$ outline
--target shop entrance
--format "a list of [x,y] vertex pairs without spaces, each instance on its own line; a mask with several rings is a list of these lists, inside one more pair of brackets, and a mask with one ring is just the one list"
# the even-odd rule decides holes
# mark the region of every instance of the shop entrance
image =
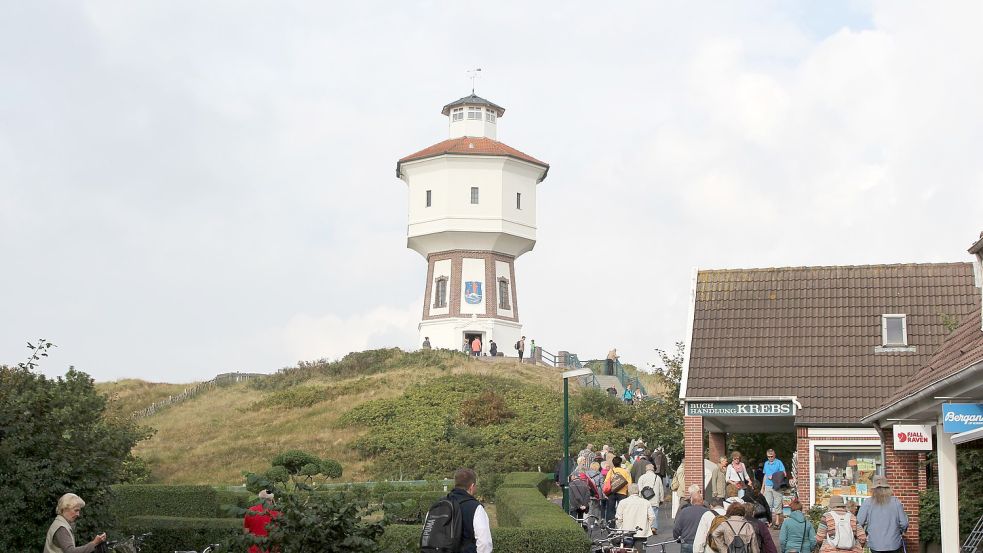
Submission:
[[484,333],[476,332],[465,332],[464,337],[467,344],[466,353],[472,354],[471,344],[472,344],[475,338],[479,339],[481,345],[481,349],[478,354],[488,349],[485,343]]

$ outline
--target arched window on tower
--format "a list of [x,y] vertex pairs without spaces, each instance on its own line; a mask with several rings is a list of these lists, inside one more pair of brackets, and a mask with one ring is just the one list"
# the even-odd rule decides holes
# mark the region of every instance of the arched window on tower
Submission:
[[499,309],[507,310],[511,310],[509,298],[510,298],[509,287],[509,281],[504,277],[500,277],[498,281],[498,298],[499,300],[498,305]]
[[447,293],[448,277],[442,276],[435,279],[434,292],[434,299],[433,308],[443,308],[447,307]]

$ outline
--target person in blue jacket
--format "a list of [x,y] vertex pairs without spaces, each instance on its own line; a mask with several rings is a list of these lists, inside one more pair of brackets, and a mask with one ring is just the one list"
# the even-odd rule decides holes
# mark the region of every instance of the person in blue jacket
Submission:
[[805,517],[802,511],[802,505],[798,499],[793,499],[790,505],[791,515],[782,524],[779,536],[779,553],[809,553],[817,546],[815,530],[810,520]]

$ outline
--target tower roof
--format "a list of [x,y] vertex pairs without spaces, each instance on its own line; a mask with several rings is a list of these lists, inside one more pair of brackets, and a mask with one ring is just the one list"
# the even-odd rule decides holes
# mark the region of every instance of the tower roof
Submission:
[[[397,177],[401,176],[401,164],[405,162],[414,161],[444,155],[468,155],[503,156],[510,157],[542,167],[548,171],[549,164],[498,141],[482,137],[459,137],[446,140],[404,157],[397,162]],[[540,180],[546,179],[546,172],[545,172]]]
[[441,113],[446,116],[449,115],[451,108],[466,105],[476,105],[485,106],[496,110],[498,118],[504,114],[505,109],[504,108],[476,95],[472,92],[470,96],[463,97],[444,106]]

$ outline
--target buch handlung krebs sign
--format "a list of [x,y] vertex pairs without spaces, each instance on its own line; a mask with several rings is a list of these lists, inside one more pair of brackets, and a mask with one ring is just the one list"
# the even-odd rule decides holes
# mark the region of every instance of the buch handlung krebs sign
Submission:
[[792,401],[695,401],[686,403],[686,416],[795,416],[795,407]]

